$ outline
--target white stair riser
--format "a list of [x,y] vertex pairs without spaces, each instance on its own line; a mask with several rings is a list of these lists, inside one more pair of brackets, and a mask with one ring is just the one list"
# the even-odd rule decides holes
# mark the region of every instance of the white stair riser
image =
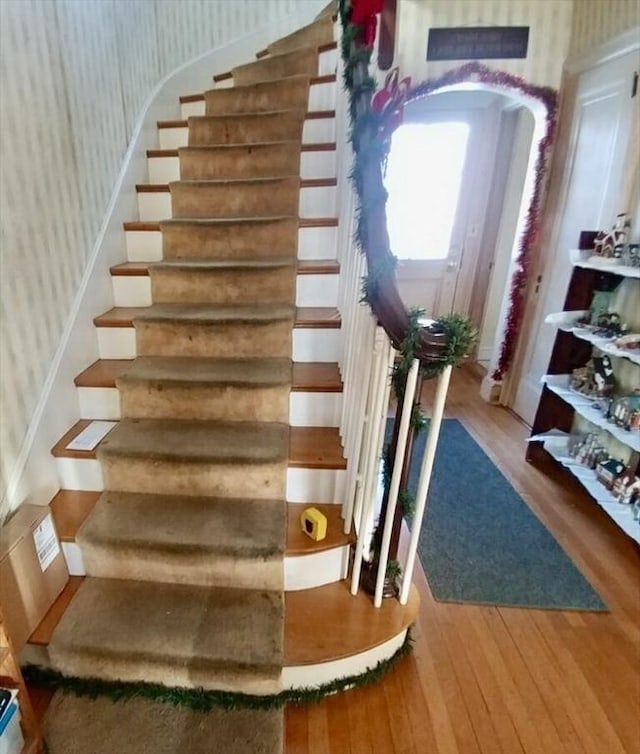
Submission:
[[[305,329],[294,329],[293,334],[292,360],[302,362],[338,362],[342,354],[341,333],[340,329]],[[98,327],[97,332],[99,353],[100,359],[131,359],[137,357],[135,331],[133,327]]]
[[[339,426],[342,403],[342,393],[300,392],[291,392],[289,403],[289,421],[292,426],[318,426],[335,427]],[[79,402],[81,419],[104,420],[119,420],[121,416],[121,408],[119,390],[114,387],[79,387],[77,390]]]
[[[310,87],[309,94],[308,110],[313,111],[335,109],[336,95],[336,82],[314,84]],[[180,107],[182,119],[187,119],[191,116],[201,116],[205,115],[205,103],[203,99],[198,101],[182,103]],[[214,88],[222,88],[217,85]]]
[[[334,259],[336,255],[337,233],[337,227],[318,227],[314,228],[300,228],[298,236],[298,258],[302,260],[327,259]],[[163,258],[162,245],[162,235],[160,231],[126,231],[126,239],[127,257],[129,262],[146,262],[159,261]]]
[[[346,577],[349,557],[349,546],[345,545],[309,555],[285,556],[284,561],[284,581],[285,591],[295,591],[313,588],[342,580]],[[73,576],[86,576],[86,571],[81,548],[76,542],[63,542],[62,547],[69,574]]]
[[300,217],[308,218],[321,217],[334,217],[337,213],[337,186],[328,186],[323,187],[305,188],[300,189],[299,210]]
[[285,583],[285,591],[296,591],[313,588],[340,581],[346,578],[349,561],[349,545],[307,555],[294,557],[286,555],[284,561]]
[[[300,171],[301,179],[333,178],[337,175],[336,150],[322,151],[303,152],[301,156]],[[148,158],[148,179],[151,184],[162,184],[180,180],[180,166],[179,157],[173,156]]]
[[[336,307],[338,298],[338,274],[318,274],[316,275],[297,275],[296,305],[312,307]],[[151,305],[152,301],[150,276],[132,276],[112,275],[112,283],[115,306],[124,307],[138,307]]]
[[381,662],[390,658],[401,648],[405,641],[407,630],[403,629],[399,634],[381,644],[359,653],[338,660],[322,663],[298,666],[283,667],[281,681],[284,689],[313,688],[329,683],[335,680],[363,674]]
[[[342,504],[345,492],[346,470],[295,468],[288,468],[287,473],[287,488],[286,497],[289,502],[298,503],[313,503]],[[92,491],[102,491],[105,487],[100,462],[96,459],[62,457],[55,459],[58,477],[61,489]]]
[[337,252],[337,227],[310,227],[308,228],[300,228],[298,236],[298,259],[303,260],[330,259],[335,259]]
[[118,389],[114,387],[78,387],[77,390],[81,419],[106,420],[119,420],[121,417],[121,412],[120,395]]
[[102,359],[132,359],[136,357],[137,352],[135,331],[133,327],[97,327],[97,333],[99,357]]
[[150,306],[152,302],[150,276],[130,276],[112,275],[111,279],[114,298],[114,303],[116,307],[135,307]]
[[[335,186],[304,188],[300,190],[299,211],[300,217],[331,217],[336,215],[337,190]],[[141,192],[137,194],[139,218],[141,222],[155,222],[173,217],[172,212],[171,194],[167,191],[162,192]]]
[[297,276],[296,291],[296,305],[302,307],[336,307],[338,302],[338,292],[339,276],[336,274],[306,274]]
[[[305,119],[303,130],[302,144],[308,144],[326,142],[334,142],[336,139],[335,118]],[[177,149],[188,145],[188,129],[185,125],[184,127],[166,128],[162,128],[158,129],[158,145],[160,149]]]
[[342,393],[327,393],[291,392],[289,404],[290,408],[289,417],[290,426],[309,427],[317,426],[332,427],[338,427],[340,423],[342,404]]
[[102,491],[104,488],[104,483],[101,465],[97,459],[83,459],[63,457],[55,459],[57,474],[61,489],[88,491]]
[[67,568],[70,576],[86,576],[86,570],[80,546],[75,542],[62,542],[62,549],[67,564]]
[[341,329],[309,329],[304,328],[293,330],[292,360],[298,362],[337,362],[341,360],[342,350]]
[[336,73],[338,58],[338,49],[332,49],[320,53],[319,58],[318,75],[320,76],[332,74]]
[[287,468],[287,501],[294,503],[313,503],[342,504],[346,490],[346,470],[321,469]]

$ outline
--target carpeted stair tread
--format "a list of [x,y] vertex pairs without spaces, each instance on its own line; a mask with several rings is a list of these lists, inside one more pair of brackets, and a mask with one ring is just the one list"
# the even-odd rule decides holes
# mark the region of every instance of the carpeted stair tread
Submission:
[[247,178],[229,178],[193,180],[189,179],[170,182],[168,185],[170,190],[177,187],[198,188],[204,189],[210,186],[220,187],[241,188],[246,186],[261,185],[276,189],[281,183],[295,180],[297,183],[300,179],[298,175],[289,175],[287,176],[278,176]]
[[310,77],[306,75],[289,77],[285,79],[244,85],[236,85],[230,88],[212,89],[204,93],[205,105],[205,114],[209,115],[269,111],[285,109],[307,109],[310,81]]
[[251,216],[295,213],[299,209],[300,178],[297,174],[283,177],[222,179],[218,180],[199,180],[170,182],[172,216],[186,218],[202,217],[207,218],[211,217],[247,214]]
[[65,674],[114,680],[160,682],[168,686],[219,688],[237,688],[241,683],[249,690],[254,683],[260,688],[277,688],[283,659],[283,593],[273,592],[88,577],[83,583],[56,628],[49,646],[49,654],[54,667]]
[[127,371],[118,377],[116,385],[121,386],[131,382],[146,381],[187,383],[193,386],[198,385],[220,384],[240,386],[266,386],[287,384],[291,381],[292,365],[290,359],[280,358],[250,359],[221,359],[166,357],[138,357]]
[[174,269],[185,268],[204,271],[208,270],[259,269],[274,269],[290,267],[296,263],[291,257],[283,257],[253,258],[242,258],[216,259],[209,260],[203,259],[190,259],[168,260],[149,264],[149,267]]
[[285,546],[285,503],[281,500],[251,500],[204,497],[187,497],[108,491],[103,493],[77,535],[77,541],[82,546],[92,545],[111,548],[123,552],[134,550],[161,555],[169,559],[207,559],[221,554],[237,558],[264,558],[283,554]]
[[252,113],[217,115],[191,116],[188,120],[188,146],[214,146],[228,144],[251,144],[259,142],[296,140],[300,143],[306,114],[305,108],[298,110],[276,110]]
[[59,691],[53,698],[44,720],[43,727],[49,754],[283,754],[283,714],[281,710],[238,709],[230,710],[215,707],[205,712],[195,711],[188,707],[138,697],[122,701],[114,701],[107,697],[89,698]]
[[318,17],[315,21],[295,31],[271,44],[267,48],[270,54],[279,54],[293,50],[303,46],[314,47],[319,47],[334,40],[334,26],[331,12],[326,15]]
[[289,427],[283,423],[230,422],[159,419],[122,419],[101,443],[97,452],[99,457],[113,457],[146,458],[156,461],[184,461],[192,463],[260,464],[280,462],[288,458],[288,445]]
[[237,216],[202,218],[168,218],[159,222],[160,230],[164,230],[179,226],[189,225],[205,227],[220,227],[228,224],[232,225],[236,224],[249,225],[262,225],[290,220],[295,218],[297,222],[297,216],[291,215],[274,215],[270,216]]
[[244,85],[277,80],[291,76],[306,75],[310,77],[317,75],[318,71],[318,52],[317,47],[300,47],[295,49],[268,57],[254,62],[234,67],[232,71],[234,85]]
[[179,150],[180,170],[181,180],[261,179],[278,176],[289,175],[299,176],[300,172],[301,146],[299,141],[288,140],[247,144],[225,144],[217,146],[200,146],[184,147]]
[[231,322],[257,323],[293,320],[295,313],[295,307],[286,305],[221,305],[199,304],[155,304],[136,314],[135,319],[149,322],[176,321],[186,322],[194,324],[207,324]]

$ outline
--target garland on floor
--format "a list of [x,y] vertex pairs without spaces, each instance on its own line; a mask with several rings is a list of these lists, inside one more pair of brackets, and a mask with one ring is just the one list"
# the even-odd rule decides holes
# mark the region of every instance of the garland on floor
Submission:
[[358,688],[375,683],[402,658],[411,652],[413,640],[409,629],[403,644],[390,658],[381,661],[361,674],[344,677],[317,687],[287,690],[275,695],[259,696],[230,692],[200,689],[172,688],[157,684],[138,682],[108,681],[95,678],[82,678],[65,676],[57,671],[30,664],[23,668],[23,675],[28,685],[47,687],[75,694],[80,697],[107,697],[116,702],[126,701],[133,698],[143,698],[163,703],[187,707],[197,712],[207,712],[216,707],[229,710],[242,708],[255,709],[278,709],[288,704],[308,704],[321,701],[324,697],[354,688]]

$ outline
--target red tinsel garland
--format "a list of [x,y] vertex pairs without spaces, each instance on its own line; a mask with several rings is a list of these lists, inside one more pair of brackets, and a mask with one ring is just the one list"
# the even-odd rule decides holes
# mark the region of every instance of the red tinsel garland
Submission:
[[556,90],[550,87],[531,85],[521,78],[504,72],[493,70],[480,63],[470,62],[435,79],[426,81],[410,89],[405,104],[421,99],[444,87],[466,82],[479,82],[518,92],[543,104],[546,114],[546,128],[544,137],[539,142],[535,170],[535,182],[523,232],[519,242],[519,249],[511,282],[509,305],[498,362],[491,378],[497,380],[502,379],[513,359],[526,302],[525,295],[540,230],[541,212],[547,165],[553,140],[556,132],[558,99]]

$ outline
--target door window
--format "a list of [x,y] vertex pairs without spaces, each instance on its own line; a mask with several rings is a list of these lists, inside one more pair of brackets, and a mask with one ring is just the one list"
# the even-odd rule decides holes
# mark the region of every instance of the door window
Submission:
[[455,121],[413,124],[404,124],[394,132],[388,159],[385,180],[388,197],[386,211],[391,250],[399,259],[444,260],[448,255],[461,186],[470,128],[467,123]]

